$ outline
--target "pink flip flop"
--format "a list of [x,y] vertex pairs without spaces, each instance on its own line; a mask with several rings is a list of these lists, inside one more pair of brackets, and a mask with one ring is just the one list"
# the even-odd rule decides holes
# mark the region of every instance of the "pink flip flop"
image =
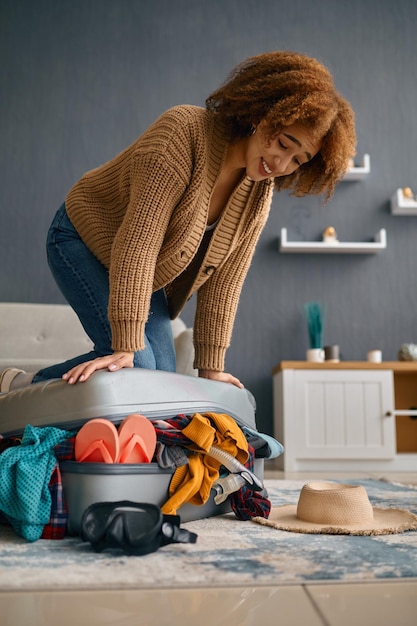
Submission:
[[151,462],[156,446],[156,431],[150,420],[144,416],[139,414],[131,414],[124,419],[119,428],[118,432],[120,447],[120,455],[118,461],[120,463],[128,463],[132,464],[139,463],[147,463]]
[[75,459],[79,462],[115,463],[119,456],[120,448],[118,432],[114,424],[107,419],[95,418],[87,422],[79,431],[76,436],[75,443]]

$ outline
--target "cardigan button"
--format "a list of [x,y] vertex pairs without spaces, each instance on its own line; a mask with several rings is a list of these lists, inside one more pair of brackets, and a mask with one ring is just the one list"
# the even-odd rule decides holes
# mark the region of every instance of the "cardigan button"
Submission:
[[204,271],[205,271],[205,274],[209,276],[213,274],[214,273],[216,269],[215,266],[207,266]]

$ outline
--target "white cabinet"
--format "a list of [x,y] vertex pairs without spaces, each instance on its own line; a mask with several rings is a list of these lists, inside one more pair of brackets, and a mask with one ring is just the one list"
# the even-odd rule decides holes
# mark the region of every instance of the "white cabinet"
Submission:
[[393,370],[389,369],[370,369],[369,364],[365,364],[365,369],[344,369],[341,362],[337,368],[326,369],[326,364],[319,364],[317,368],[300,365],[296,368],[286,367],[274,370],[274,436],[284,444],[285,452],[281,459],[281,469],[288,471],[355,471],[406,470],[415,467],[417,455],[413,454],[399,460],[397,452]]

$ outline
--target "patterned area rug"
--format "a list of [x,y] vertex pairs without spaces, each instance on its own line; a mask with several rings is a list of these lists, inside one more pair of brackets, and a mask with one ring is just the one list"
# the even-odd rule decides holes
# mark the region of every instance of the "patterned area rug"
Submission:
[[[280,584],[298,584],[306,582],[370,582],[380,580],[417,578],[417,531],[378,536],[312,535],[285,532],[251,522],[239,522],[232,514],[187,523],[182,526],[199,534],[195,545],[169,545],[152,554],[140,557],[114,556],[104,553],[96,554],[88,544],[73,536],[60,541],[41,540],[29,543],[15,535],[9,526],[0,527],[0,589],[7,590],[154,588],[239,586],[256,586]],[[370,479],[348,482],[364,485],[373,506],[403,508],[417,514],[417,488]],[[304,481],[265,480],[272,505],[295,504]]]

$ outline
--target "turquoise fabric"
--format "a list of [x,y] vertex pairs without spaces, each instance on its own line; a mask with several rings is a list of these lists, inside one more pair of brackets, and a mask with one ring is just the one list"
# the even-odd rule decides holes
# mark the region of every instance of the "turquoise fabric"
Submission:
[[242,431],[247,434],[259,437],[267,442],[269,446],[270,450],[270,455],[265,458],[271,459],[275,458],[283,454],[284,450],[284,446],[281,443],[271,436],[257,431],[246,426],[242,426]]
[[35,541],[41,537],[45,525],[49,522],[51,511],[52,501],[48,485],[56,463],[54,446],[71,437],[74,433],[52,427],[39,428],[27,425],[24,431],[21,445],[6,449],[0,456],[0,511],[4,513],[17,534],[30,541]]

